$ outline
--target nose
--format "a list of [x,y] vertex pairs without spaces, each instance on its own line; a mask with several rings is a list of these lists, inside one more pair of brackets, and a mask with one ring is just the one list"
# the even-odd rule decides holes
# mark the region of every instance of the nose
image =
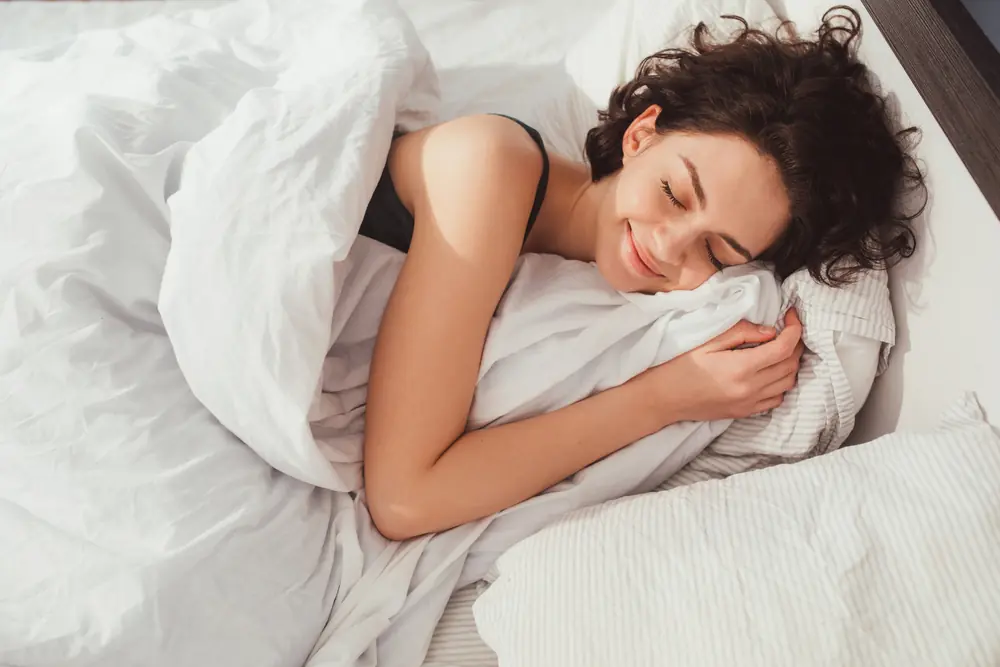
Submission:
[[654,230],[653,234],[654,246],[653,251],[658,259],[665,264],[676,266],[682,264],[696,241],[697,233],[693,226],[675,221],[659,224]]

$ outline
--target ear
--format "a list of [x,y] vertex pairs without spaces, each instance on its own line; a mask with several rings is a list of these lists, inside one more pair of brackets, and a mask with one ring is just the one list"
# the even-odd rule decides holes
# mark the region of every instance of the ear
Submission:
[[623,136],[622,147],[623,163],[647,149],[659,136],[655,125],[657,117],[661,111],[661,107],[657,105],[650,105],[630,123]]

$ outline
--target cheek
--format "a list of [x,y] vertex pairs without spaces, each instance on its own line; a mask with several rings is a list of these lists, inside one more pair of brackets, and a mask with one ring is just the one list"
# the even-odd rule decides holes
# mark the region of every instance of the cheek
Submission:
[[645,222],[655,222],[659,214],[660,197],[665,197],[656,187],[656,179],[648,176],[644,176],[635,170],[628,171],[623,170],[616,189],[614,201],[618,219],[628,218]]
[[619,219],[602,226],[599,232],[597,246],[595,250],[595,264],[607,282],[615,289],[619,291],[627,292],[639,289],[635,282],[635,276],[628,271],[621,260],[621,247],[624,231],[624,225]]
[[700,262],[687,264],[682,270],[676,289],[681,290],[692,290],[698,287],[704,283],[716,273],[714,267],[708,266]]

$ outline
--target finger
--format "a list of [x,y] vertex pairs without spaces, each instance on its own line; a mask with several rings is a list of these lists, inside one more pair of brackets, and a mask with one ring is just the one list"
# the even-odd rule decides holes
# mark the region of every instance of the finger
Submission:
[[765,386],[759,395],[757,400],[767,400],[785,395],[794,388],[797,383],[797,373],[791,373],[776,380]]
[[769,367],[761,370],[757,372],[752,381],[759,387],[766,387],[772,384],[780,381],[790,376],[794,379],[797,375],[800,367],[799,357],[794,354],[791,357]]
[[770,369],[781,368],[786,370],[790,368],[797,371],[801,364],[801,358],[805,348],[804,343],[800,340],[795,346],[791,354],[787,357],[764,369],[759,369],[761,373]]
[[735,325],[706,344],[709,349],[718,351],[729,350],[745,345],[758,345],[775,339],[776,332],[774,328],[757,325],[745,320],[742,320]]
[[784,321],[786,326],[802,326],[801,320],[795,307],[790,307],[785,316]]
[[802,329],[800,324],[792,323],[784,328],[782,332],[773,340],[759,346],[755,348],[741,351],[748,364],[752,368],[761,369],[769,367],[790,357],[795,353],[797,346],[801,340]]
[[784,396],[780,395],[772,398],[760,401],[754,406],[752,414],[761,414],[772,410],[780,406],[783,402]]

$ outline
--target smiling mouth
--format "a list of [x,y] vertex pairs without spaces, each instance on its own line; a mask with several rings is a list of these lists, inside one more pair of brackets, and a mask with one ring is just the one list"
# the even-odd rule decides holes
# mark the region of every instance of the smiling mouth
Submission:
[[656,277],[664,277],[661,271],[657,269],[653,263],[645,256],[643,248],[636,242],[632,228],[631,220],[627,222],[628,226],[629,242],[634,252],[636,257],[643,267],[651,274]]

